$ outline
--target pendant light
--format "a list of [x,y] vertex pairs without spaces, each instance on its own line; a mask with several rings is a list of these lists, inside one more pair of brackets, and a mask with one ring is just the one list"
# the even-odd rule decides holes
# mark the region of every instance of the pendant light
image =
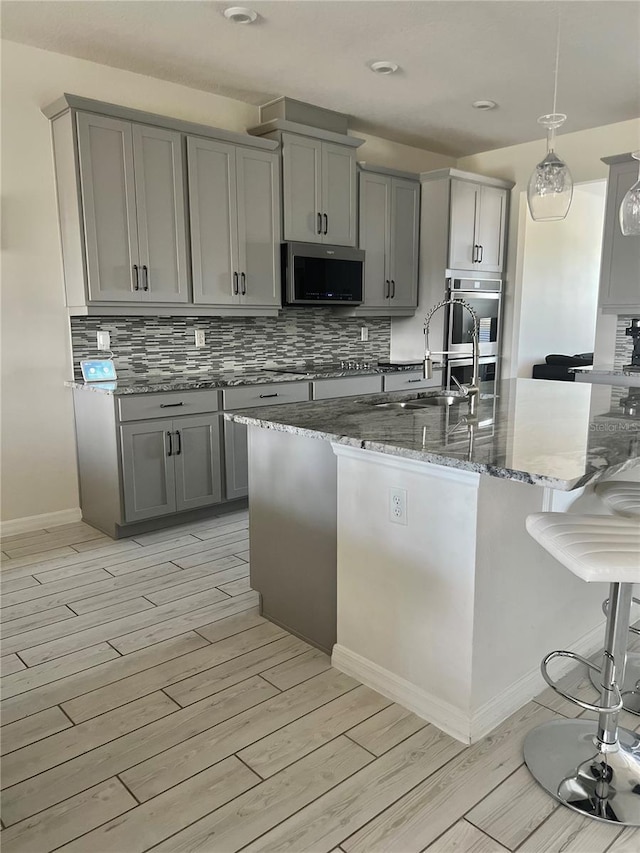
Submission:
[[538,118],[537,122],[547,128],[547,155],[534,169],[528,184],[527,197],[529,208],[532,218],[537,221],[563,220],[566,216],[571,203],[573,191],[573,181],[568,167],[557,155],[554,150],[556,130],[565,122],[567,116],[556,111],[560,40],[560,15],[558,20],[554,88],[553,112]]
[[[619,211],[619,218],[621,231],[624,236],[640,236],[640,172],[638,179],[632,187],[628,190],[623,199]],[[635,151],[631,156],[640,162],[640,151]]]

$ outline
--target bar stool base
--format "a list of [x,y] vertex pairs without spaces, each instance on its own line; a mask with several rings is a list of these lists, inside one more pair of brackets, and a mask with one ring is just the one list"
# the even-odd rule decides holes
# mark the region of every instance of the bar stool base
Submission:
[[[625,669],[624,679],[621,691],[623,697],[625,710],[633,714],[640,716],[640,654],[636,653],[628,653]],[[589,670],[590,679],[594,687],[601,692],[600,674],[592,670]],[[599,656],[592,658],[593,662],[600,666],[602,659],[602,652]]]
[[618,729],[619,750],[607,753],[599,752],[595,744],[597,722],[592,720],[553,720],[534,729],[527,736],[524,743],[524,759],[529,770],[539,784],[552,796],[571,809],[598,820],[623,825],[640,826],[640,736],[623,728]]

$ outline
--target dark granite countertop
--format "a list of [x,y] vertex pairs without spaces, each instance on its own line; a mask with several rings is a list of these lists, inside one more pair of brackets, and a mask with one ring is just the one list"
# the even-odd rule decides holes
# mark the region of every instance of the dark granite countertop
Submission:
[[394,373],[410,370],[412,366],[384,366],[374,365],[356,372],[337,367],[333,370],[327,370],[323,365],[301,364],[299,368],[303,373],[293,373],[285,368],[266,368],[250,371],[232,371],[213,374],[187,374],[171,376],[150,375],[146,376],[121,378],[114,382],[92,383],[79,379],[65,382],[65,386],[97,393],[104,393],[118,396],[158,392],[212,389],[246,385],[296,381],[308,381],[312,380]]
[[463,402],[447,408],[431,406],[416,410],[376,407],[376,403],[421,398],[438,392],[380,394],[361,398],[346,398],[260,408],[225,414],[225,418],[249,425],[307,436],[374,451],[566,491],[580,487],[600,478],[606,472],[619,471],[640,464],[640,419],[622,415],[618,401],[629,389],[607,385],[574,384],[527,379],[513,379],[501,382],[496,397],[481,396],[475,423],[468,418],[468,405]]

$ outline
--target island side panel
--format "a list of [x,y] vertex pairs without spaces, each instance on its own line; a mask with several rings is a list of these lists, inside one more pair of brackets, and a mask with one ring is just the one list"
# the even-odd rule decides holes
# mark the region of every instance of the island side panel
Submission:
[[[472,711],[472,740],[478,740],[546,687],[540,672],[540,661],[553,649],[568,649],[587,656],[601,647],[604,634],[604,619],[600,605],[609,592],[607,584],[586,584],[550,556],[526,531],[526,519],[529,514],[543,511],[578,512],[599,512],[593,498],[593,487],[566,492],[558,492],[538,486],[484,476],[480,480],[478,507],[478,535],[474,613]],[[563,668],[557,663],[552,670],[554,677],[574,665],[569,663]]]
[[261,594],[261,611],[264,616],[315,646],[330,654],[336,639],[337,463],[329,442],[258,427],[248,429],[249,449],[250,573],[251,587]]
[[[338,638],[332,661],[335,666],[399,702],[461,741],[469,743],[475,557],[478,474],[334,444],[338,460]],[[407,525],[390,522],[389,491],[398,487],[407,490]]]

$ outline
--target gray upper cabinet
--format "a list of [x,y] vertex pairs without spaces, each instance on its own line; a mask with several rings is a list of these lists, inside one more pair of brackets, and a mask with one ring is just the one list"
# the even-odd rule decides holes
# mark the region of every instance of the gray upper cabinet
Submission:
[[501,272],[503,268],[504,245],[506,226],[507,190],[500,188],[456,179],[452,179],[451,185],[450,231],[449,248],[449,269],[494,272]]
[[619,209],[623,198],[628,190],[638,179],[638,163],[630,157],[604,158],[610,165],[606,204],[601,266],[600,299],[600,307],[612,312],[624,313],[628,311],[636,312],[640,310],[640,236],[623,236],[619,224]]
[[419,228],[419,208],[420,186],[417,180],[409,180],[369,171],[360,171],[359,221],[359,247],[365,250],[365,298],[361,309],[383,309],[392,315],[398,309],[415,309],[417,305]]
[[279,256],[280,228],[278,157],[274,152],[244,148],[204,138],[188,137],[187,145],[194,303],[204,305],[275,307],[280,306],[280,260]]
[[129,122],[90,114],[79,114],[77,118],[80,176],[84,222],[89,299],[95,301],[140,301],[142,294],[140,287],[140,263],[137,228],[132,127]]
[[152,128],[98,115],[79,113],[77,117],[80,181],[86,246],[86,258],[89,300],[99,302],[186,302],[189,298],[187,265],[182,153],[180,134],[160,128]]
[[284,234],[284,240],[352,246],[356,246],[356,195],[357,185],[355,148],[348,146],[290,133],[282,133]]

